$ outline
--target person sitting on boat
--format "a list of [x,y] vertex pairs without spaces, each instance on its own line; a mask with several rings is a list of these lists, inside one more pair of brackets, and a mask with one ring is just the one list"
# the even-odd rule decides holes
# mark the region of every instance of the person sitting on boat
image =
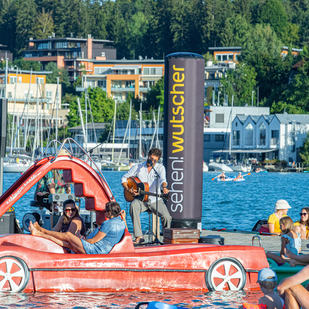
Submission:
[[243,177],[240,171],[239,173],[236,177],[236,178],[233,179],[233,181],[237,181],[239,179],[243,179]]
[[[74,201],[70,199],[67,200],[63,202],[63,206],[64,210],[62,215],[55,226],[52,230],[53,231],[62,233],[69,232],[80,237],[84,237],[85,239],[86,231],[86,227],[84,221],[80,215],[79,212],[78,208]],[[35,228],[41,232],[50,235],[50,231],[43,228],[36,222],[34,225]]]
[[307,280],[309,280],[309,265],[300,270],[297,274],[292,276],[284,278],[277,287],[277,290],[280,295],[285,301],[286,308],[296,308],[309,309],[308,298],[309,300],[309,284],[306,288],[300,284],[304,283]]
[[286,200],[281,199],[276,202],[275,209],[275,213],[269,216],[268,221],[268,226],[269,232],[273,234],[278,234],[276,235],[280,236],[281,232],[279,220],[283,217],[287,216],[287,213],[290,208],[291,208],[289,204]]
[[62,246],[70,249],[77,254],[108,254],[117,243],[119,243],[124,234],[126,226],[125,217],[125,212],[121,210],[120,205],[116,202],[108,202],[105,207],[105,215],[108,220],[104,221],[98,231],[93,238],[87,239],[82,239],[74,235],[70,232],[61,233],[52,231],[48,231],[48,233],[43,233],[36,229],[31,222],[29,227],[31,234],[37,236],[54,241],[56,243]]
[[[50,170],[42,179],[41,178],[37,184],[36,190],[33,198],[41,204],[44,204],[43,199],[47,197],[48,197],[49,194],[53,194],[57,193],[60,194],[65,193],[69,194],[71,193],[71,189],[70,184],[66,184],[63,179],[63,170]],[[59,153],[59,155],[69,155],[68,151],[64,150],[66,149],[61,149]]]
[[281,244],[281,249],[280,256],[277,255],[270,252],[266,253],[267,258],[270,258],[274,260],[279,266],[285,264],[286,262],[285,256],[286,250],[287,249],[294,254],[298,255],[301,249],[301,242],[300,233],[295,232],[293,229],[294,225],[293,226],[293,221],[290,217],[286,216],[280,219],[280,227],[282,231]]
[[256,168],[255,172],[257,173],[261,171],[261,168]]
[[222,173],[218,176],[221,181],[225,181],[226,178],[225,173],[223,170]]
[[[134,166],[122,177],[121,182],[124,189],[130,192],[133,196],[137,195],[133,188],[128,188],[127,178],[134,176],[138,177],[140,181],[148,183],[149,187],[149,192],[156,193],[156,174],[153,169],[154,166],[159,176],[158,185],[165,195],[170,192],[167,188],[166,173],[165,167],[161,164],[158,163],[162,153],[159,149],[153,148],[148,153],[148,157],[147,161]],[[156,196],[149,196],[148,201],[143,202],[135,198],[130,205],[130,214],[132,219],[134,235],[136,238],[134,243],[137,244],[143,241],[143,234],[141,229],[140,214],[149,210],[154,213],[156,213]],[[158,197],[158,215],[161,219],[162,225],[165,228],[170,228],[172,218],[162,198]]]
[[294,222],[295,230],[301,234],[301,239],[308,239],[309,233],[309,207],[304,207],[301,211],[300,216],[301,216],[299,221]]

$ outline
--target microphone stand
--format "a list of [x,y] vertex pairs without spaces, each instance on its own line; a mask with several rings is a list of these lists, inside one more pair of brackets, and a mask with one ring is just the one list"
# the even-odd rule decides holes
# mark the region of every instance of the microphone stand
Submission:
[[162,244],[162,243],[158,238],[158,190],[158,184],[159,184],[158,180],[160,177],[158,173],[154,167],[153,163],[151,162],[152,169],[154,170],[156,177],[156,233],[155,237],[154,244]]

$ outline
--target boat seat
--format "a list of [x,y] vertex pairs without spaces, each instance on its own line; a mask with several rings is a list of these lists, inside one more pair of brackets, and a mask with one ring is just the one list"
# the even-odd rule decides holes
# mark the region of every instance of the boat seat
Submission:
[[126,228],[123,236],[120,242],[113,247],[109,254],[118,253],[122,253],[135,252],[135,251],[131,234],[129,232]]

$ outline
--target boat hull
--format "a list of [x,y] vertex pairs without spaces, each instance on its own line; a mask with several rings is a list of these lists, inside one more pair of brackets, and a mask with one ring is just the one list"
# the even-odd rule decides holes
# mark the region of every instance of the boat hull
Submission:
[[[175,291],[186,290],[206,292],[213,289],[214,284],[220,285],[214,276],[228,266],[229,276],[235,276],[231,285],[223,283],[220,290],[238,288],[248,290],[254,290],[259,289],[257,282],[258,271],[268,265],[263,248],[247,246],[225,246],[205,244],[191,244],[152,246],[135,249],[127,243],[116,245],[110,254],[93,255],[64,253],[63,248],[48,240],[30,235],[8,235],[0,237],[0,269],[4,271],[4,263],[16,265],[11,275],[21,277],[16,282],[17,287],[15,292],[105,292],[128,291]],[[130,236],[126,235],[125,240],[133,241]],[[219,274],[220,279],[222,284],[224,275]],[[9,286],[5,284],[1,291]]]
[[227,178],[224,180],[222,180],[219,178],[214,179],[218,182],[228,182],[232,181],[237,182],[242,182],[246,180],[244,178],[240,179],[231,178]]

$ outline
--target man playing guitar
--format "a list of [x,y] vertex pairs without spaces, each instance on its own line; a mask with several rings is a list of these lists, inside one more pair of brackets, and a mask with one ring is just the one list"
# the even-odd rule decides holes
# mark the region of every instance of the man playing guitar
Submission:
[[[134,176],[138,177],[140,181],[148,183],[149,187],[149,192],[156,193],[156,175],[153,166],[159,175],[158,183],[159,190],[161,189],[165,195],[170,192],[167,188],[166,175],[165,167],[161,164],[157,163],[161,157],[161,151],[155,147],[149,151],[147,161],[134,166],[121,178],[122,186],[134,196],[138,195],[137,190],[128,187],[127,178]],[[140,214],[150,209],[154,214],[156,211],[156,196],[149,196],[148,200],[144,202],[138,199],[133,200],[130,206],[130,214],[132,219],[134,234],[136,238],[134,243],[138,244],[143,241],[140,218]],[[162,199],[158,196],[158,214],[165,229],[170,227],[172,218],[169,213],[165,204]]]

